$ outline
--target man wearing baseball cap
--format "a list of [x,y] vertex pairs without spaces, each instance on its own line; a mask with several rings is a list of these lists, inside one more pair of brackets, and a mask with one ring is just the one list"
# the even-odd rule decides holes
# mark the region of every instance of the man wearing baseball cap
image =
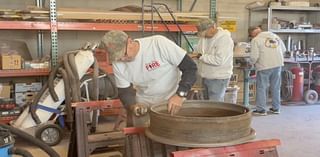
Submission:
[[267,31],[262,31],[261,27],[255,26],[248,29],[249,36],[253,39],[251,41],[250,60],[252,64],[254,64],[257,72],[256,83],[256,109],[253,110],[253,114],[257,115],[266,116],[268,112],[267,103],[267,92],[270,86],[270,91],[272,95],[272,106],[269,110],[270,113],[276,114],[280,114],[281,99],[280,97],[281,75],[281,68],[284,64],[283,55],[286,50],[285,46],[283,42],[279,36],[271,32]]
[[146,111],[150,106],[158,104],[168,104],[168,112],[172,114],[177,113],[186,97],[188,92],[196,80],[197,67],[193,60],[186,54],[186,51],[164,36],[158,35],[132,40],[124,31],[108,31],[103,37],[101,41],[100,48],[106,49],[109,53],[109,60],[113,66],[113,71],[115,76],[116,84],[119,90],[119,97],[123,104],[134,114],[133,126],[145,125],[144,121],[141,123],[137,120],[147,116]]
[[197,28],[198,30],[198,35],[200,38],[199,42],[192,56],[194,58],[199,58],[199,73],[202,78],[202,82],[204,89],[204,97],[207,99],[218,102],[223,102],[226,89],[229,83],[229,80],[232,74],[233,64],[233,51],[234,43],[232,39],[229,31],[216,26],[216,24],[213,20],[209,19],[204,19],[198,22]]

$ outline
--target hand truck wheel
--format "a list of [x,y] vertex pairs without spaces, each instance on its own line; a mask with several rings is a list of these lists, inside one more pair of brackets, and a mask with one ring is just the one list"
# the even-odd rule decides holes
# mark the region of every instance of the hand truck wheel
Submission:
[[48,124],[41,126],[37,129],[35,133],[35,137],[39,139],[50,146],[54,146],[58,144],[59,144],[63,137],[63,132],[61,127],[55,124]]
[[318,100],[318,93],[314,90],[307,90],[304,94],[304,101],[308,104],[313,104],[317,102]]

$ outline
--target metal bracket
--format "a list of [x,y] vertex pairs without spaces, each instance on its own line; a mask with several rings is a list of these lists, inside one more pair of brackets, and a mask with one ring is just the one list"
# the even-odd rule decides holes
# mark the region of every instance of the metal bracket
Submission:
[[123,107],[119,99],[113,99],[115,100],[95,101],[85,102],[81,102],[73,103],[72,106],[75,110],[75,128],[73,132],[71,132],[71,137],[75,137],[70,142],[69,148],[75,148],[68,152],[68,156],[71,157],[77,156],[78,157],[87,157],[97,148],[109,146],[113,146],[117,145],[122,146],[124,145],[124,134],[119,131],[115,131],[103,133],[89,135],[89,129],[87,125],[88,121],[90,121],[89,117],[91,111],[102,109],[100,110],[106,109],[121,108]]
[[211,0],[210,3],[210,17],[214,22],[216,19],[216,0]]
[[56,4],[56,0],[50,0],[50,19],[51,37],[51,63],[52,67],[56,66],[58,58],[58,28],[57,17]]

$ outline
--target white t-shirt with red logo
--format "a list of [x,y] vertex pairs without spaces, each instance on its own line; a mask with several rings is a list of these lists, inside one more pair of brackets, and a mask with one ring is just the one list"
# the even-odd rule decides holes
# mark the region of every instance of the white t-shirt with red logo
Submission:
[[169,98],[176,92],[181,77],[181,73],[178,66],[183,59],[186,53],[183,49],[178,46],[173,42],[165,37],[160,35],[153,36],[135,40],[140,43],[140,48],[134,60],[130,62],[117,62],[113,63],[113,71],[115,75],[116,80],[116,84],[118,88],[125,88],[129,87],[131,82],[134,85],[137,91],[137,102],[146,104],[150,105],[166,103]]

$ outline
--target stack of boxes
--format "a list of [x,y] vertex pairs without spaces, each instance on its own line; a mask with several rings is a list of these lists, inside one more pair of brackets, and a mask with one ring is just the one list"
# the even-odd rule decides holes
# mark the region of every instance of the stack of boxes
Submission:
[[22,64],[23,60],[21,56],[20,55],[12,54],[1,54],[0,59],[0,65],[2,70],[15,70],[20,69],[22,68]]
[[[234,68],[233,71],[234,74],[232,75],[236,75],[234,77],[238,78],[232,83],[239,87],[238,93],[237,96],[237,102],[239,103],[243,102],[243,98],[244,94],[243,92],[244,88],[244,74],[243,69],[239,68]],[[255,81],[251,80],[249,84],[249,101],[251,102],[255,101],[256,91],[256,85]]]
[[15,103],[20,107],[24,107],[28,104],[32,103],[32,101],[37,94],[41,89],[42,87],[42,83],[40,82],[34,82],[30,83],[16,83],[15,86]]
[[34,82],[30,83],[16,83],[14,87],[14,100],[11,93],[12,87],[10,84],[4,83],[0,83],[0,123],[7,123],[12,120],[16,119],[20,114],[23,108],[25,107],[32,102],[34,98],[41,89],[42,87],[42,83],[40,82]]
[[0,123],[7,123],[12,120],[16,119],[20,114],[21,113],[21,109],[15,105],[17,104],[14,103],[14,99],[12,99],[11,94],[11,90],[12,88],[10,84],[2,83],[0,85]]
[[14,54],[8,54],[4,53],[0,55],[0,69],[3,70],[11,70],[28,69],[42,69],[49,68],[49,61],[35,61],[37,60],[31,61],[26,61],[20,56],[22,55]]

